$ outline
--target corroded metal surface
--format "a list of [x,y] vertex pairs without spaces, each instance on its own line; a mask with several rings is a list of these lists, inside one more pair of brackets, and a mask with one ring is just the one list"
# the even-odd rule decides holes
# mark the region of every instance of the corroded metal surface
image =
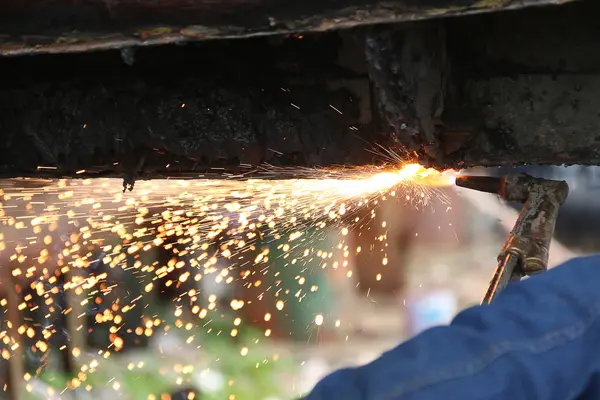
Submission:
[[80,52],[213,39],[240,38],[277,34],[296,34],[309,31],[325,31],[371,24],[392,23],[506,10],[566,3],[574,0],[405,0],[386,1],[364,0],[348,0],[341,4],[334,0],[293,2],[280,0],[271,2],[260,0],[169,0],[141,2],[136,0],[92,0],[84,2],[73,2],[62,0],[1,0],[0,5],[0,55],[11,56],[30,54]]
[[395,29],[382,29],[371,32],[366,39],[366,54],[370,69],[370,77],[375,89],[377,105],[382,115],[386,130],[400,143],[407,148],[422,151],[434,157],[439,156],[439,141],[437,137],[438,123],[444,109],[444,71],[447,70],[445,44],[445,32],[440,23],[408,24]]
[[[178,48],[140,50],[137,63],[132,66],[124,64],[116,52],[70,55],[58,57],[8,58],[0,61],[0,71],[14,78],[0,82],[0,105],[3,115],[0,119],[0,176],[76,177],[128,176],[133,177],[188,176],[194,177],[232,174],[249,174],[265,163],[275,166],[290,167],[370,164],[377,158],[369,151],[376,142],[389,147],[388,137],[375,130],[367,114],[371,106],[361,100],[358,91],[362,87],[368,96],[369,86],[366,77],[345,70],[337,64],[336,45],[326,38],[317,41],[307,40],[290,40],[274,48],[266,40],[240,41],[224,46],[210,42],[197,49]],[[308,54],[321,56],[308,58]]]
[[[600,39],[594,16],[600,11],[600,2],[580,2],[555,9],[551,8],[500,15],[479,16],[476,21],[464,20],[465,24],[451,24],[447,47],[451,55],[452,85],[447,91],[444,123],[455,130],[464,132],[468,126],[471,130],[445,159],[450,163],[473,165],[558,164],[600,164],[600,115],[597,111],[597,105],[600,100],[600,59],[593,50]],[[469,39],[469,46],[463,46],[460,42]],[[535,24],[531,23],[531,17],[536,18]]]
[[[11,77],[0,82],[0,157],[0,177],[121,176],[157,178],[167,176],[222,176],[226,174],[247,174],[263,163],[296,168],[303,167],[368,164],[382,160],[368,152],[379,144],[403,156],[437,168],[462,168],[478,165],[559,164],[563,163],[600,164],[600,116],[596,106],[600,101],[600,58],[595,50],[600,37],[594,16],[600,12],[600,2],[582,1],[555,7],[532,8],[510,13],[490,13],[467,18],[438,19],[350,31],[246,39],[238,41],[207,41],[185,46],[165,46],[40,57],[0,57],[0,74]],[[356,51],[357,43],[366,43],[366,55]],[[517,6],[527,2],[510,2],[503,5]]]
[[423,22],[402,25],[391,30],[374,30],[367,38],[371,78],[375,85],[383,126],[401,144],[418,154],[421,162],[440,168],[464,168],[472,166],[509,166],[523,164],[600,164],[600,113],[596,110],[600,99],[600,59],[595,51],[600,36],[594,16],[600,11],[600,3],[583,1],[563,6],[483,15],[477,17]]

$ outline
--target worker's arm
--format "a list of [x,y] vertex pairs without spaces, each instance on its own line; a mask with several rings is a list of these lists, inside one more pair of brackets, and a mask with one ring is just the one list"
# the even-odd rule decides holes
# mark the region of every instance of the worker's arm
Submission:
[[407,342],[384,354],[370,364],[357,368],[340,370],[322,380],[307,398],[311,400],[348,400],[437,399],[486,400],[491,399],[570,400],[594,389],[594,382],[600,367],[600,255],[572,260],[561,266],[517,284],[511,285],[491,305],[472,307],[460,313],[449,326],[429,329]]

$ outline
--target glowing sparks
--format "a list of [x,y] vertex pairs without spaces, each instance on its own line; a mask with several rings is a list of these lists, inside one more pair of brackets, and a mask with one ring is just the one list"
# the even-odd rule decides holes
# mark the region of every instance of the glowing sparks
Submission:
[[[216,291],[205,293],[199,287],[242,282],[244,288],[274,293],[274,300],[262,318],[267,323],[288,312],[292,299],[300,301],[306,296],[319,291],[319,286],[309,282],[304,274],[308,260],[318,260],[321,268],[340,269],[349,278],[348,258],[363,249],[348,245],[346,237],[361,227],[360,212],[373,219],[376,204],[392,197],[421,207],[438,194],[434,188],[453,184],[454,171],[439,172],[416,164],[408,164],[398,168],[365,168],[326,170],[295,170],[291,179],[207,180],[166,180],[138,182],[132,192],[123,195],[121,182],[112,179],[59,181],[54,182],[6,181],[2,190],[0,254],[6,266],[0,280],[0,306],[9,309],[7,315],[24,315],[43,308],[49,322],[46,326],[31,322],[30,317],[0,333],[1,357],[6,360],[21,350],[23,341],[27,340],[27,349],[42,358],[52,347],[52,336],[65,334],[53,324],[64,316],[74,331],[67,334],[84,335],[106,327],[107,346],[96,357],[106,359],[128,347],[128,337],[149,337],[176,329],[186,332],[186,344],[194,343],[193,329],[213,332],[213,316],[228,312],[232,327],[223,330],[223,335],[241,339],[246,318],[242,314],[255,299],[231,298],[224,303]],[[285,260],[287,266],[298,270],[296,281],[302,289],[293,297],[282,298],[278,287],[265,283],[262,274],[276,257]],[[173,322],[168,324],[154,315],[145,315],[142,299],[159,291],[173,291]],[[329,231],[339,233],[340,243],[334,248],[319,249],[316,232]],[[80,372],[69,384],[70,389],[85,385],[86,377],[97,368],[95,359],[83,365]],[[84,347],[72,347],[70,338],[63,350],[83,359]],[[276,251],[263,244],[265,236],[283,241]],[[127,292],[123,279],[139,287],[136,295]],[[57,300],[68,291],[72,303],[65,307]],[[387,225],[384,221],[376,240],[385,241]],[[324,314],[315,314],[314,324],[319,327],[325,324]],[[168,254],[164,262],[158,262],[155,249]],[[292,172],[273,168],[265,175]],[[122,390],[117,380],[107,383],[115,390]],[[278,332],[267,327],[263,336],[270,337]],[[240,347],[240,356],[248,356],[250,347]],[[121,280],[114,280],[114,273],[120,274]],[[125,324],[133,318],[136,326]],[[389,264],[385,255],[381,265]],[[338,319],[331,325],[341,326]]]
[[324,318],[322,314],[319,314],[315,316],[315,321],[314,319],[315,325],[320,326],[323,324],[324,320]]

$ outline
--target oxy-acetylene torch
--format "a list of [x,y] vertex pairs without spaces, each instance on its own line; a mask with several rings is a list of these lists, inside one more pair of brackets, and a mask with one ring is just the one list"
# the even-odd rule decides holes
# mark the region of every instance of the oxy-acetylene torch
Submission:
[[457,186],[500,195],[505,201],[523,203],[519,216],[513,228],[498,257],[498,265],[481,304],[489,304],[508,284],[521,280],[523,277],[547,271],[549,248],[554,232],[559,207],[564,203],[568,194],[569,188],[566,182],[537,178],[524,174],[513,174],[499,178],[483,176],[457,176],[456,181]]

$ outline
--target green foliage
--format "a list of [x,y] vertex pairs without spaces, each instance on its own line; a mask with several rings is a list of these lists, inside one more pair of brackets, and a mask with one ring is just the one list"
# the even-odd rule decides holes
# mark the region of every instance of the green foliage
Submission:
[[[95,372],[87,375],[79,390],[85,390],[84,387],[88,385],[92,387],[92,391],[111,387],[114,382],[118,382],[121,387],[120,392],[126,394],[127,398],[134,399],[146,400],[150,394],[160,395],[173,389],[171,382],[155,368],[137,368],[130,370],[126,368],[127,362],[120,363],[116,358],[115,360],[103,360]],[[62,391],[68,384],[71,381],[72,377],[58,371],[46,369],[41,375],[39,379],[53,388],[58,392]]]
[[[177,333],[183,340],[193,334],[208,356],[209,368],[217,370],[222,374],[226,384],[223,389],[212,393],[204,393],[202,399],[217,400],[227,399],[231,394],[235,394],[236,400],[260,400],[270,397],[283,397],[278,381],[278,376],[293,369],[291,361],[285,358],[280,358],[276,361],[272,360],[273,350],[269,345],[269,341],[262,332],[252,327],[242,324],[235,327],[239,333],[234,339],[230,335],[230,331],[235,326],[231,323],[235,318],[234,313],[226,313],[216,310],[208,313],[205,320],[210,322],[207,326],[197,325],[190,331],[178,329],[169,333]],[[246,356],[241,356],[240,351],[242,347],[248,347],[249,351]],[[228,381],[233,381],[233,386],[227,386]]]
[[[200,373],[207,370],[220,374],[223,385],[213,391],[205,391],[196,398],[204,400],[223,400],[235,393],[235,400],[260,400],[270,397],[283,397],[278,383],[280,374],[291,369],[291,364],[283,359],[273,360],[273,351],[263,333],[245,325],[237,326],[239,333],[234,339],[230,334],[235,316],[214,311],[209,313],[205,320],[211,322],[208,326],[197,325],[191,330],[175,328],[172,313],[163,309],[155,310],[166,319],[165,323],[171,325],[168,335],[177,335],[182,343],[192,334],[195,338],[194,344],[189,346],[190,354],[198,353],[192,373],[175,373],[174,368],[175,364],[190,364],[189,359],[185,362],[176,355],[165,355],[151,348],[141,350],[135,353],[113,354],[109,359],[101,359],[94,373],[87,374],[81,390],[88,385],[97,391],[112,390],[111,386],[117,381],[120,386],[119,390],[127,399],[138,400],[146,400],[151,393],[160,398],[160,393],[171,393],[184,388],[192,388],[200,391],[199,381],[207,378]],[[39,379],[59,392],[66,387],[71,378],[54,370],[46,369]],[[249,347],[248,355],[243,356],[239,353],[242,347]],[[41,397],[31,393],[25,400],[36,400]],[[175,383],[178,377],[183,377],[187,380],[179,386]],[[136,366],[131,369],[127,366],[133,362]],[[137,365],[140,361],[144,361],[141,369]],[[187,346],[182,351],[187,353]]]

